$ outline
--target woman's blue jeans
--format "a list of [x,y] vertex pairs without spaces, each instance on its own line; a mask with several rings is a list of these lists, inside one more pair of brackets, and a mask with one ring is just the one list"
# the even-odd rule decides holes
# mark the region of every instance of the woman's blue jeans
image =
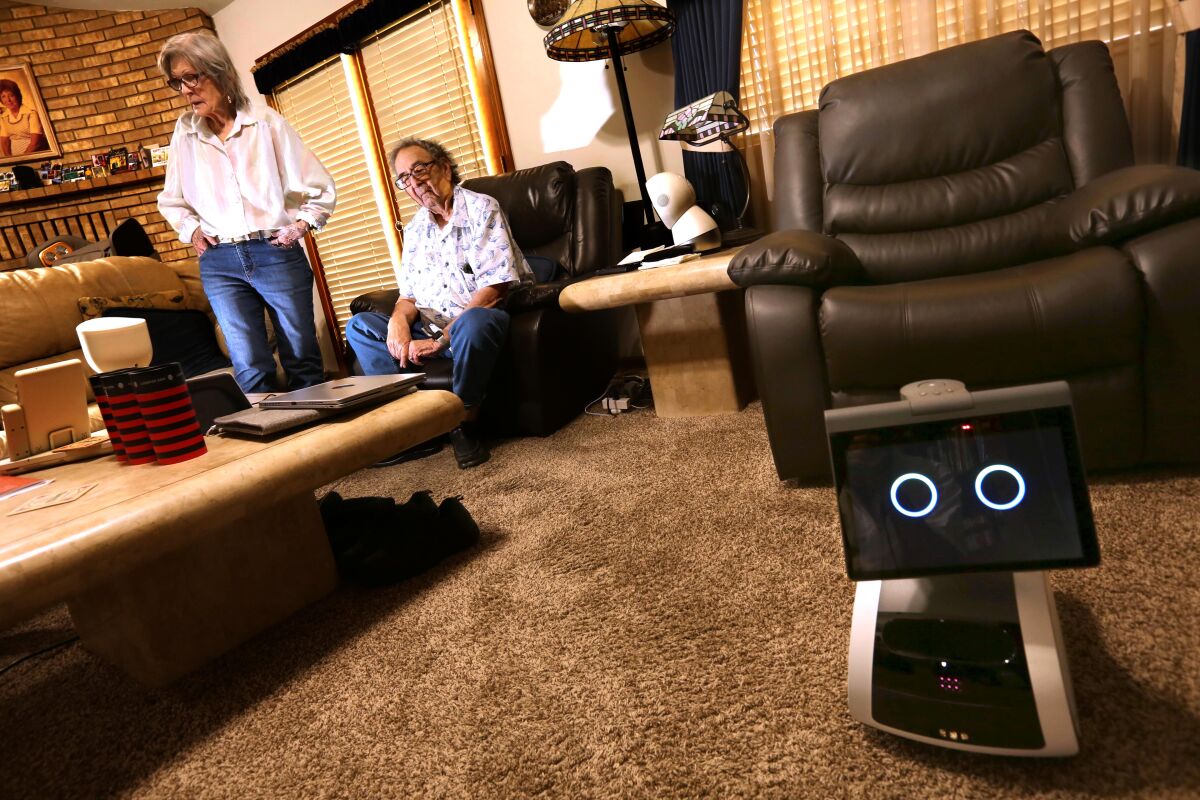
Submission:
[[265,308],[275,330],[280,362],[287,377],[287,389],[292,390],[317,384],[324,380],[323,364],[314,321],[313,276],[301,247],[276,247],[262,240],[213,245],[200,256],[200,271],[203,287],[212,306],[227,344],[239,386],[247,393],[277,391],[275,362],[270,348],[263,313]]
[[[501,309],[473,307],[464,311],[449,328],[450,348],[436,357],[452,359],[452,390],[467,408],[475,407],[482,401],[509,328],[509,314]],[[387,329],[389,317],[380,313],[367,311],[355,314],[347,324],[346,337],[366,375],[394,374],[399,372],[399,365],[387,349]],[[411,327],[412,338],[429,339],[419,319]],[[411,371],[420,371],[420,365],[412,365]]]

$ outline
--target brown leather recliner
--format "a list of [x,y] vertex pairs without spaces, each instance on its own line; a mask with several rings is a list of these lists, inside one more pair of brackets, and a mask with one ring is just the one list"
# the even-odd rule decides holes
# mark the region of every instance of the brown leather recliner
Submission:
[[[615,311],[568,314],[558,307],[557,295],[565,283],[617,263],[621,256],[621,195],[614,189],[611,172],[603,166],[577,170],[561,161],[505,174],[464,180],[464,187],[496,198],[508,219],[513,235],[525,255],[543,256],[558,262],[566,273],[555,280],[523,287],[510,293],[506,307],[511,315],[509,338],[502,350],[481,411],[482,422],[494,433],[547,436],[581,413],[587,403],[601,394],[615,372],[618,359],[618,319]],[[390,315],[399,293],[393,289],[366,293],[350,303],[352,312],[373,310]],[[449,359],[430,359],[420,368],[429,375],[421,388],[450,390],[451,382]]]
[[1088,41],[1045,52],[1033,34],[1022,31],[967,44],[834,81],[823,89],[818,110],[789,115],[776,121],[774,232],[743,250],[730,264],[730,278],[747,289],[746,306],[754,366],[777,471],[783,479],[829,480],[823,410],[897,399],[899,386],[924,378],[955,378],[975,389],[1066,379],[1072,391],[1085,461],[1089,469],[1198,460],[1200,441],[1200,173],[1172,166],[1133,166],[1130,135],[1107,47]]

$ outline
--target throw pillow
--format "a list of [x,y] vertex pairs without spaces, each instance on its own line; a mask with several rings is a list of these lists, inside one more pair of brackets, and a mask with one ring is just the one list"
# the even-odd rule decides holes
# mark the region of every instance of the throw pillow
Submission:
[[102,297],[81,297],[78,301],[79,310],[84,320],[90,319],[105,315],[107,309],[118,307],[125,308],[173,309],[181,310],[186,308],[186,293],[181,289],[177,290],[151,292],[106,298]]
[[103,316],[133,317],[145,319],[153,350],[152,365],[179,362],[186,378],[231,366],[231,362],[219,349],[213,325],[205,313],[189,309],[171,310],[125,307],[109,307],[103,312]]
[[559,275],[565,271],[558,261],[547,257],[530,255],[526,255],[526,260],[533,272],[536,283],[546,283],[555,280]]

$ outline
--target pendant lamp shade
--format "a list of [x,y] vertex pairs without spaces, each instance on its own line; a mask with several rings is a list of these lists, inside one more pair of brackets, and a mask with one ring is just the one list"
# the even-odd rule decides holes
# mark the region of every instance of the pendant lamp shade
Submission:
[[648,0],[576,0],[562,17],[564,21],[552,28],[544,39],[547,55],[556,61],[589,61],[613,58],[606,32],[610,29],[617,31],[617,55],[624,55],[648,48],[668,39],[674,31],[675,21],[671,11]]

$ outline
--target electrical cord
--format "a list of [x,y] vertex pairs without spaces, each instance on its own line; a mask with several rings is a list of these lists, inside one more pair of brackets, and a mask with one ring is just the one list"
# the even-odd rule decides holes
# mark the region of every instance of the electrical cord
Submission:
[[79,635],[74,635],[69,638],[62,640],[20,657],[0,668],[0,676],[1,676],[23,663],[31,659],[72,643],[79,640]]

